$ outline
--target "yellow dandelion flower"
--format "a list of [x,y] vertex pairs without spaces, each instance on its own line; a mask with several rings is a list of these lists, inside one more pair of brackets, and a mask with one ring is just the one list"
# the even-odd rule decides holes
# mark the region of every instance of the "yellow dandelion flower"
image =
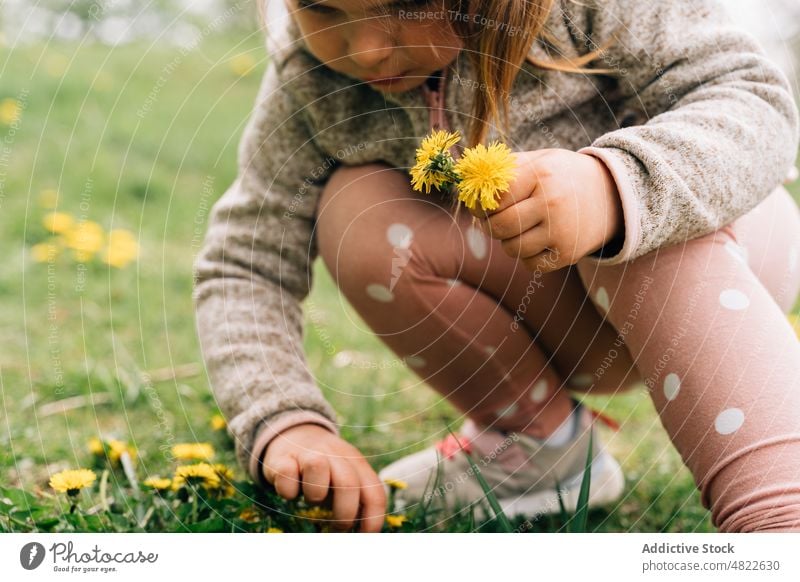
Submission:
[[10,125],[19,119],[21,109],[18,100],[11,98],[7,98],[0,101],[0,122],[6,125]]
[[453,181],[452,169],[453,165],[453,159],[448,150],[459,141],[461,137],[459,132],[450,132],[443,130],[437,130],[424,138],[416,152],[415,164],[410,171],[412,188],[417,191],[423,191],[430,194],[431,188],[439,189],[449,182]]
[[409,485],[405,482],[400,480],[392,479],[384,479],[384,482],[392,489],[406,489]]
[[92,437],[87,444],[90,453],[96,456],[105,456],[105,448],[102,440],[97,437]]
[[497,199],[501,193],[508,190],[509,182],[515,177],[515,160],[510,149],[506,145],[499,142],[494,142],[487,147],[480,143],[473,148],[466,148],[455,167],[455,171],[459,175],[458,190],[458,198],[469,208],[474,210],[478,202],[484,210],[495,210],[499,205]]
[[206,461],[211,459],[215,454],[213,446],[209,443],[179,443],[172,447],[172,455],[179,460],[202,460]]
[[39,194],[38,201],[39,205],[43,208],[51,209],[56,207],[58,199],[58,190],[49,188],[41,190]]
[[229,67],[234,73],[242,77],[247,75],[252,72],[256,65],[256,61],[251,55],[244,53],[234,56],[229,62]]
[[81,261],[88,261],[97,252],[102,248],[105,243],[105,235],[101,226],[93,221],[85,220],[78,223],[72,228],[63,233],[66,246],[74,250],[76,260]]
[[70,496],[74,496],[78,494],[80,490],[91,485],[96,479],[96,474],[92,471],[88,469],[77,469],[73,470],[65,470],[55,474],[51,478],[49,482],[50,487],[56,491],[62,493],[66,493]]
[[43,217],[43,226],[49,231],[58,234],[62,234],[68,232],[74,225],[74,221],[72,216],[63,212],[50,212]]
[[251,506],[246,508],[239,514],[239,518],[246,522],[251,523],[256,523],[260,521],[260,514],[256,508]]
[[216,414],[212,416],[210,423],[212,430],[216,431],[220,431],[225,429],[227,425],[225,418],[219,414]]
[[122,268],[137,258],[139,253],[139,245],[132,233],[124,229],[114,229],[108,233],[108,245],[101,256],[101,260],[110,265],[118,268]]
[[284,533],[282,529],[275,527],[269,527],[265,533]]
[[302,518],[312,520],[328,520],[333,518],[333,513],[331,510],[317,506],[310,507],[312,508],[298,510],[297,515]]
[[403,523],[407,521],[407,517],[404,515],[386,515],[386,522],[390,527],[397,528],[402,527]]
[[162,478],[157,476],[153,476],[146,479],[142,482],[145,486],[157,491],[162,491],[166,490],[170,488],[172,484],[172,480],[168,478]]
[[224,464],[217,463],[213,465],[213,467],[217,474],[220,480],[220,484],[219,491],[222,496],[228,497],[234,495],[235,489],[232,484],[234,477],[233,470]]
[[174,477],[172,481],[172,488],[176,490],[186,486],[201,486],[208,490],[214,490],[220,487],[220,479],[217,473],[211,465],[207,463],[196,463],[198,464],[180,466],[176,469]]
[[40,263],[53,261],[61,254],[61,248],[59,245],[48,242],[44,242],[42,243],[37,243],[31,247],[31,254],[34,261]]
[[137,452],[135,448],[122,441],[112,439],[108,443],[108,456],[110,461],[115,462],[119,462],[122,454],[127,452],[132,461],[136,459],[137,455]]

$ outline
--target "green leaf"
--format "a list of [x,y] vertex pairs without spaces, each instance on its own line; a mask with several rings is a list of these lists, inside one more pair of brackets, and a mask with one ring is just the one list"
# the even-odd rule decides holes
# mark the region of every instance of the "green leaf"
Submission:
[[35,496],[21,489],[0,487],[0,497],[6,498],[10,503],[19,508],[30,509],[28,508],[38,507],[37,500]]
[[587,528],[589,507],[588,506],[590,488],[593,445],[593,434],[594,430],[592,426],[590,430],[587,458],[585,465],[585,469],[577,502],[575,515],[573,519],[573,532],[586,532]]
[[563,500],[562,493],[563,490],[559,481],[556,478],[556,490],[557,498],[559,506],[560,517],[563,524],[568,525],[570,517]]

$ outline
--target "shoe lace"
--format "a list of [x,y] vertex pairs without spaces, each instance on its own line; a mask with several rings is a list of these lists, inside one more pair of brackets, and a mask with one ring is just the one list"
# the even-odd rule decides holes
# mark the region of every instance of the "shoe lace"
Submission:
[[435,444],[438,451],[441,452],[445,459],[450,459],[463,448],[464,452],[471,453],[472,443],[464,436],[457,437],[453,434],[449,434],[449,435]]
[[601,421],[614,431],[620,431],[620,424],[609,416],[597,410],[587,407],[589,411],[593,417]]

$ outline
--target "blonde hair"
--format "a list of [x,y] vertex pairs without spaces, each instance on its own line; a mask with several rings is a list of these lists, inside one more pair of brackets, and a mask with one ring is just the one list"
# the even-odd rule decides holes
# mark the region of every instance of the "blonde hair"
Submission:
[[584,74],[612,74],[612,69],[585,67],[602,55],[610,43],[573,59],[567,56],[552,60],[538,60],[529,53],[535,41],[540,40],[548,51],[560,52],[554,37],[546,27],[547,20],[557,0],[453,0],[454,10],[467,15],[480,15],[481,18],[457,18],[454,23],[454,31],[464,39],[468,58],[476,72],[476,81],[481,88],[474,99],[466,137],[470,147],[484,141],[490,124],[501,120],[504,128],[508,129],[508,106],[512,86],[525,61],[540,69],[562,72]]

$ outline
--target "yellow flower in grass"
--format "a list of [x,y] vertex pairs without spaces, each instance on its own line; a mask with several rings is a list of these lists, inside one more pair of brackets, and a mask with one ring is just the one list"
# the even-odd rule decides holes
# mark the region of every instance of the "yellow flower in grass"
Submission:
[[240,76],[246,76],[256,67],[256,61],[251,55],[244,53],[234,56],[229,62],[229,66],[234,73]]
[[220,484],[220,480],[219,476],[213,467],[207,463],[196,463],[198,464],[180,466],[176,469],[174,477],[172,481],[172,489],[177,490],[183,487],[190,486],[194,487],[201,486],[208,490],[215,490],[219,488]]
[[108,244],[101,257],[102,261],[117,268],[122,268],[126,266],[137,258],[139,253],[139,245],[132,233],[124,229],[116,229],[109,232],[108,239]]
[[450,132],[443,130],[437,130],[423,139],[416,153],[415,165],[410,170],[412,189],[430,194],[431,188],[441,189],[446,184],[454,180],[453,169],[454,162],[448,150],[461,139],[459,132]]
[[15,122],[19,118],[21,110],[19,103],[16,99],[11,98],[7,98],[0,101],[0,122],[6,125],[10,125]]
[[324,508],[317,506],[310,507],[312,508],[298,510],[297,515],[302,518],[312,520],[329,520],[333,518],[333,512],[329,509]]
[[91,485],[96,479],[96,474],[92,471],[88,469],[77,469],[73,470],[65,470],[55,474],[51,478],[49,482],[50,487],[56,491],[62,493],[66,493],[70,496],[74,496],[78,494],[80,490]]
[[405,482],[400,480],[392,479],[384,479],[384,481],[390,488],[395,490],[400,489],[406,489],[409,485]]
[[259,522],[261,518],[260,514],[256,508],[251,506],[246,508],[239,513],[239,518],[248,523],[255,523]]
[[224,430],[227,426],[226,420],[221,414],[216,414],[212,416],[210,423],[212,430],[217,431]]
[[223,464],[218,463],[213,465],[213,467],[217,474],[220,480],[220,485],[219,490],[222,496],[228,497],[234,495],[235,489],[232,484],[234,476],[233,470]]
[[135,461],[137,457],[137,450],[133,447],[123,441],[113,439],[105,441],[97,437],[92,437],[88,443],[88,450],[96,457],[103,459],[107,458],[112,465],[119,465],[121,457],[126,452],[129,456],[131,461]]
[[70,214],[62,212],[50,212],[43,217],[42,221],[45,228],[52,233],[61,234],[68,232],[74,225],[74,219]]
[[206,461],[211,459],[215,454],[213,446],[209,443],[180,443],[172,446],[172,453],[175,458],[182,461],[191,460],[201,460]]
[[275,527],[269,527],[265,533],[284,533],[282,529]]
[[111,439],[113,440],[108,441],[108,459],[114,463],[118,463],[124,453],[127,453],[132,461],[135,461],[137,456],[137,452],[135,448],[122,441]]
[[92,437],[88,442],[88,448],[91,454],[98,456],[105,456],[105,447],[102,441],[97,437]]
[[172,484],[172,480],[168,478],[162,478],[157,476],[153,476],[148,478],[144,480],[143,484],[151,489],[158,491],[162,491],[166,490],[170,488]]
[[60,255],[62,250],[60,246],[51,242],[44,242],[42,243],[37,243],[31,247],[31,254],[34,261],[40,263],[53,261]]
[[65,244],[74,251],[75,259],[82,262],[90,260],[94,254],[102,248],[105,242],[105,235],[101,226],[93,221],[85,220],[78,223],[64,233],[65,240]]
[[478,203],[485,210],[493,210],[499,207],[497,199],[501,193],[508,190],[510,181],[515,177],[515,160],[510,149],[506,145],[499,142],[494,142],[487,147],[481,144],[465,150],[454,168],[459,177],[458,186],[458,198],[469,208],[474,210]]
[[390,527],[397,528],[401,527],[407,520],[407,517],[404,515],[386,515],[386,522]]

